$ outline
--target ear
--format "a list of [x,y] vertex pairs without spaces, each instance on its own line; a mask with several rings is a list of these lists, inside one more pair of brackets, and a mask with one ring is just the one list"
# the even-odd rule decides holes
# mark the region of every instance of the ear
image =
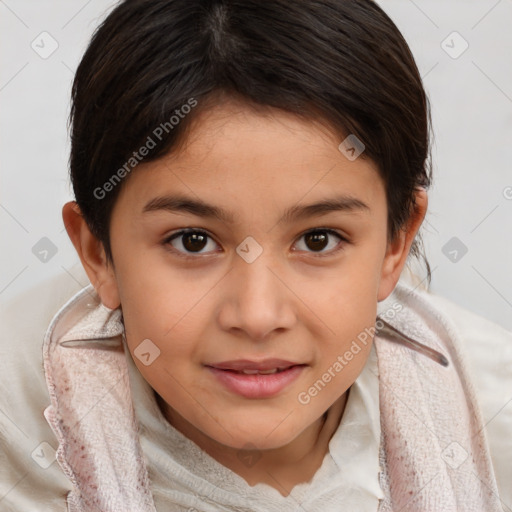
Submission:
[[411,215],[406,224],[399,232],[394,240],[388,244],[383,262],[377,300],[380,302],[388,297],[396,286],[406,262],[411,246],[426,214],[428,203],[428,197],[425,189],[419,187],[415,194],[415,206],[414,211]]
[[63,221],[68,234],[80,258],[82,264],[91,282],[99,296],[103,305],[111,309],[116,309],[120,304],[119,294],[115,275],[113,267],[107,259],[102,243],[92,234],[81,213],[79,207],[76,202],[72,201],[65,204],[62,211]]

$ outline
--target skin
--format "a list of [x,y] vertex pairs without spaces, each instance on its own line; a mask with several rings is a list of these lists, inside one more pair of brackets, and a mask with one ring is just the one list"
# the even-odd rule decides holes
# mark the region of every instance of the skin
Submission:
[[[150,339],[162,352],[149,367],[133,356],[138,369],[160,397],[161,409],[169,422],[214,458],[244,478],[251,485],[266,483],[286,496],[296,484],[309,481],[320,466],[343,413],[348,389],[363,369],[371,347],[370,342],[306,405],[296,399],[324,374],[365,328],[374,326],[378,301],[384,300],[395,287],[427,208],[427,194],[418,190],[416,210],[396,239],[388,243],[385,187],[373,162],[362,156],[351,162],[337,149],[341,139],[325,126],[275,110],[257,111],[241,104],[226,102],[200,114],[181,150],[156,161],[141,164],[125,181],[111,217],[111,242],[114,266],[108,263],[102,246],[90,232],[74,201],[63,207],[64,223],[89,277],[104,305],[110,308],[122,307],[128,347],[132,355],[143,339]],[[277,395],[263,399],[246,399],[225,389],[204,365],[234,359],[260,360],[272,357],[307,364],[297,379]],[[235,216],[233,224],[184,212],[160,210],[143,213],[144,206],[155,197],[176,192],[230,210]],[[278,221],[287,208],[313,203],[344,194],[363,201],[369,209],[334,211],[291,221]],[[256,260],[248,264],[235,250],[250,235],[264,250]],[[185,228],[197,228],[210,236],[202,248],[183,236],[166,243],[169,236]],[[324,246],[312,243],[305,233],[318,228],[331,228],[347,240],[329,234]],[[248,468],[240,458],[249,443],[261,456],[256,464]]]

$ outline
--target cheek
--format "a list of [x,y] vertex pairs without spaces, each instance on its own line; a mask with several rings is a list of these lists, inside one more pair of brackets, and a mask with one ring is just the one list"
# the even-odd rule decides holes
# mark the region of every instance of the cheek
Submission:
[[[314,302],[312,306],[324,323],[327,336],[322,344],[318,346],[321,372],[326,372],[330,369],[336,376],[335,380],[342,389],[347,389],[357,377],[364,366],[371,347],[377,311],[377,299],[379,280],[378,259],[371,255],[362,255],[358,258],[354,257],[347,261],[347,265],[340,267],[340,271],[333,273],[330,280],[325,280],[323,288],[315,288],[313,297],[309,295]],[[338,360],[338,356],[342,356],[344,360],[334,368],[332,367]],[[340,364],[344,367],[340,371]]]
[[377,257],[362,250],[355,252],[337,269],[333,270],[323,281],[322,285],[310,283],[313,287],[306,296],[314,297],[317,310],[325,315],[326,321],[337,332],[350,332],[355,328],[371,325],[375,320],[377,308],[377,299],[380,277],[380,263]]
[[123,303],[123,315],[125,319],[125,331],[129,348],[133,352],[142,340],[149,339],[156,345],[161,353],[161,360],[168,359],[170,365],[175,366],[185,357],[189,358],[193,356],[197,340],[202,338],[198,330],[201,326],[200,319],[206,317],[205,313],[197,304],[197,300],[189,301],[175,294],[151,293],[140,295],[137,300],[130,299]]
[[158,253],[158,251],[141,251],[138,255],[133,253],[126,257],[120,258],[117,267],[116,275],[122,308],[125,319],[126,330],[135,338],[147,338],[164,339],[170,334],[180,329],[189,322],[189,315],[198,307],[201,298],[211,283],[199,278],[192,279],[191,275],[179,269],[173,268],[161,254],[149,259],[151,252]]
[[158,295],[152,294],[145,300],[135,301],[131,300],[128,307],[123,312],[125,316],[125,332],[127,344],[133,359],[143,377],[154,389],[168,401],[173,399],[185,400],[187,396],[181,393],[184,384],[190,380],[191,376],[190,371],[195,369],[195,362],[200,362],[200,345],[197,341],[203,339],[197,330],[200,325],[192,312],[187,315],[183,308],[183,303],[175,300],[171,294],[160,299]]
[[[143,340],[148,339],[158,347],[159,355],[158,360],[151,367],[152,375],[160,368],[172,369],[173,373],[178,373],[190,362],[199,361],[200,357],[199,350],[204,342],[205,320],[211,318],[210,303],[205,297],[206,293],[212,286],[209,280],[198,279],[194,280],[181,276],[178,271],[154,266],[141,276],[139,271],[126,274],[121,286],[120,291],[127,343],[132,355]],[[145,367],[140,367],[141,372],[145,375],[149,370]]]

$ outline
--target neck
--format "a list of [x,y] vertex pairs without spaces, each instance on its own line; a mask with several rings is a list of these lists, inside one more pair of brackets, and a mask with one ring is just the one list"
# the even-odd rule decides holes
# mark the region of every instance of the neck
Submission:
[[[278,448],[258,451],[258,463],[249,467],[242,462],[247,459],[241,456],[242,450],[224,445],[210,438],[197,429],[170,407],[157,395],[157,400],[164,415],[171,425],[191,440],[218,462],[244,478],[249,485],[253,486],[259,483],[265,483],[277,489],[283,496],[287,496],[293,487],[297,484],[310,481],[321,465],[328,450],[329,442],[340,424],[350,388],[319,418],[288,444]],[[252,455],[247,451],[248,458]]]

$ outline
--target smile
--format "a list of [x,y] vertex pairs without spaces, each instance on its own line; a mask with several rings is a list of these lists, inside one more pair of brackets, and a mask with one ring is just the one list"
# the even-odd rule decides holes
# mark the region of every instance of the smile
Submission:
[[271,368],[263,370],[253,369],[244,369],[240,370],[224,369],[208,366],[207,368],[221,385],[231,392],[242,396],[246,398],[258,399],[271,397],[281,392],[295,380],[296,380],[307,365],[294,365],[283,368]]

